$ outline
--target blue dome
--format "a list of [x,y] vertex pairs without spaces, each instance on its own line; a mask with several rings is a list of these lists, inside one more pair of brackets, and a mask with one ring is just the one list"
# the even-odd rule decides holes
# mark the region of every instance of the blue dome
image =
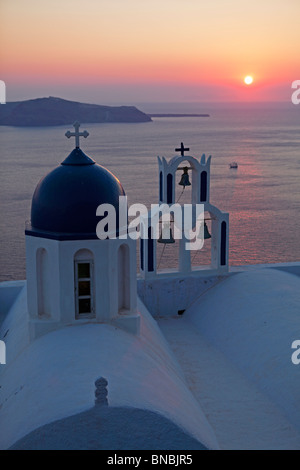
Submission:
[[119,181],[110,171],[99,165],[82,152],[80,148],[75,148],[62,164],[41,179],[33,195],[31,213],[31,227],[26,230],[26,234],[36,236],[61,240],[90,239],[97,239],[96,226],[101,218],[96,216],[96,209],[101,204],[110,204],[115,207],[118,221],[119,207],[119,197],[125,195],[124,189]]

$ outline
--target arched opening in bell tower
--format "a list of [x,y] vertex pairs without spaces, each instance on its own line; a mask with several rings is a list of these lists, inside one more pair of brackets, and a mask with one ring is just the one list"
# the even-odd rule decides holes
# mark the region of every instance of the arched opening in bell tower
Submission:
[[191,268],[197,270],[197,268],[202,267],[211,268],[212,266],[212,216],[207,210],[204,214],[204,222],[201,228],[201,232],[197,235],[199,238],[203,237],[203,245],[200,249],[191,250]]
[[175,188],[175,198],[174,203],[180,203],[181,205],[186,204],[191,204],[193,201],[193,195],[192,191],[194,184],[195,186],[195,181],[196,173],[190,161],[186,160],[180,162],[180,164],[175,172],[175,182],[174,180]]

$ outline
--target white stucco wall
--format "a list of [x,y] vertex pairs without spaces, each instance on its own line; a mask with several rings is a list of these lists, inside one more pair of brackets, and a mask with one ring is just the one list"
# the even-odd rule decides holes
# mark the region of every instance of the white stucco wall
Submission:
[[[212,430],[194,397],[186,386],[182,372],[155,322],[142,304],[138,304],[142,320],[140,336],[131,335],[111,325],[101,324],[90,324],[66,327],[41,337],[23,349],[21,353],[0,370],[0,448],[5,449],[33,430],[45,424],[90,409],[94,404],[94,382],[99,376],[103,376],[108,380],[109,404],[113,406],[128,406],[158,412],[178,425],[209,448],[218,448],[218,443]],[[9,313],[11,324],[24,308],[25,297],[16,311]]]
[[[194,303],[185,313],[185,320],[192,323],[194,328],[198,331],[241,370],[243,374],[274,402],[277,406],[281,408],[287,417],[294,426],[300,429],[300,405],[299,400],[300,378],[300,366],[293,364],[291,359],[293,351],[291,347],[293,342],[300,339],[300,277],[283,271],[286,267],[291,272],[293,265],[275,265],[271,268],[253,266],[242,272],[236,272],[235,276],[230,276],[212,290],[207,292]],[[299,262],[293,266],[298,273]]]
[[8,281],[6,282],[1,282],[0,285],[0,327],[6,316],[16,300],[18,296],[26,284],[26,281]]
[[[87,250],[92,253],[93,261],[93,290],[95,313],[95,322],[109,322],[119,317],[119,310],[118,293],[119,287],[118,259],[120,246],[124,245],[128,246],[128,281],[130,305],[127,311],[123,311],[121,321],[125,322],[126,316],[130,317],[128,329],[133,325],[134,332],[138,330],[138,321],[133,318],[136,313],[136,244],[134,240],[92,240],[60,241],[30,236],[26,236],[27,281],[28,297],[28,309],[31,320],[31,334],[32,338],[56,329],[61,326],[68,325],[81,321],[76,318],[74,261],[77,253],[82,250]],[[41,286],[47,289],[47,301],[49,315],[44,317],[39,316],[38,306]],[[45,277],[44,281],[38,280],[37,257],[39,250],[45,250],[47,254],[47,266],[42,271]]]
[[186,310],[200,296],[209,289],[224,279],[224,276],[204,276],[199,273],[195,273],[187,277],[180,274],[171,278],[162,276],[158,279],[139,279],[137,284],[138,288],[138,294],[150,312],[155,317],[160,317],[177,316],[179,310]]

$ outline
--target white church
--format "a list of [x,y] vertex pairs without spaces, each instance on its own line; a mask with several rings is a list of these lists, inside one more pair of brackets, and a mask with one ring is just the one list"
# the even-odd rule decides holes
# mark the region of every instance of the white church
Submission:
[[175,202],[176,171],[183,171],[180,186],[191,186],[191,204],[204,206],[204,243],[210,238],[211,264],[203,266],[193,266],[184,235],[179,241],[178,268],[160,270],[157,261],[158,244],[173,244],[172,227],[161,224],[162,231],[158,240],[151,236],[150,213],[141,218],[141,232],[149,234],[138,243],[139,265],[137,270],[137,241],[120,235],[128,232],[127,219],[123,226],[117,225],[117,237],[99,240],[96,231],[98,206],[109,203],[119,215],[119,201],[125,192],[118,178],[81,151],[79,139],[88,137],[88,131],[79,132],[80,123],[74,123],[75,131],[65,133],[68,138],[75,138],[75,148],[61,163],[38,183],[32,198],[31,220],[26,227],[26,281],[9,281],[0,283],[0,338],[3,358],[0,362],[0,449],[151,449],[197,450],[216,449],[300,449],[300,407],[299,403],[300,367],[292,362],[292,342],[300,337],[300,263],[230,267],[229,216],[210,203],[210,158],[190,156],[182,143],[178,154],[169,160],[158,157],[158,203],[172,206]]

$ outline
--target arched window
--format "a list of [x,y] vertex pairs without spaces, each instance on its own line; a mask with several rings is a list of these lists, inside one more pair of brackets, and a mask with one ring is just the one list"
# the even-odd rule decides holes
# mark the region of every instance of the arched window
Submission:
[[172,204],[173,202],[173,176],[172,174],[168,174],[167,177],[167,204]]
[[43,248],[39,248],[36,253],[36,264],[37,286],[37,297],[38,317],[51,317],[51,300],[49,292],[49,288],[51,284],[52,280],[50,277],[49,266],[49,259],[47,251]]
[[94,284],[94,257],[92,252],[88,250],[80,250],[74,255],[75,287],[75,298],[76,318],[95,318],[95,307]]
[[151,227],[149,227],[148,230],[148,241],[147,239],[148,247],[148,270],[149,272],[153,272],[154,270],[154,241],[152,237]]
[[202,171],[201,174],[201,186],[200,201],[202,202],[206,202],[207,198],[207,173],[206,171]]
[[227,233],[227,226],[225,221],[224,220],[221,224],[221,243],[220,258],[220,262],[221,266],[227,265],[226,264],[226,257],[227,259],[226,249],[227,239],[226,241]]
[[160,171],[159,178],[159,196],[161,202],[163,199],[163,175],[162,171]]
[[119,312],[123,310],[130,310],[130,265],[129,248],[127,244],[122,244],[118,250],[118,308]]

